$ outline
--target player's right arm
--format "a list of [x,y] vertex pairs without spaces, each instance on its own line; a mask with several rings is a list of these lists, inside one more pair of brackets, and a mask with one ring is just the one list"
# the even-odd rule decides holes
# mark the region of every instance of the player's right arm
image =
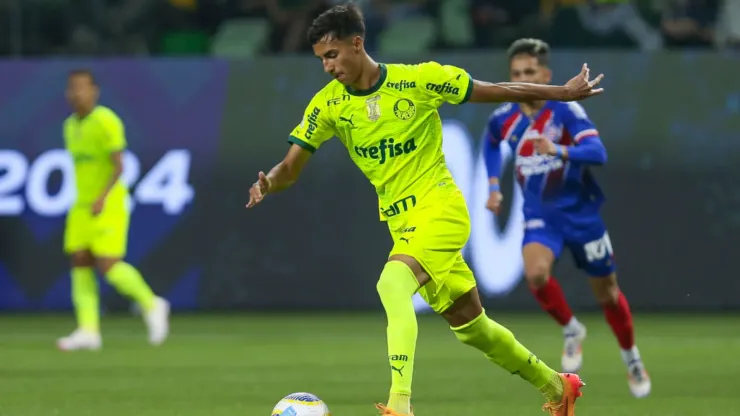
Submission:
[[291,145],[284,159],[270,170],[267,174],[259,172],[258,179],[250,189],[250,198],[246,207],[251,208],[262,201],[267,194],[281,191],[286,189],[296,182],[309,158],[323,143],[334,136],[334,129],[322,93],[315,95],[305,110],[303,118],[300,124],[294,128],[288,140]]
[[500,189],[501,163],[501,152],[500,148],[501,144],[500,132],[497,121],[496,112],[487,123],[483,139],[483,148],[484,158],[488,175],[489,197],[486,207],[497,215],[500,211],[501,204],[503,200],[503,196]]

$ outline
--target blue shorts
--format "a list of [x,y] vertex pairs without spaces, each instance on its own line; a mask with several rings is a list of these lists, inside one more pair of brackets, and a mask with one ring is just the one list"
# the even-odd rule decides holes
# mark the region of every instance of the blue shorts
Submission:
[[528,216],[525,221],[525,229],[523,241],[523,246],[532,243],[539,243],[549,248],[557,259],[560,255],[564,246],[568,248],[572,254],[577,267],[583,270],[591,277],[607,277],[616,271],[613,250],[607,230],[602,218],[598,215],[591,215],[587,218],[581,217],[577,224],[564,219],[557,221],[540,219],[536,215]]

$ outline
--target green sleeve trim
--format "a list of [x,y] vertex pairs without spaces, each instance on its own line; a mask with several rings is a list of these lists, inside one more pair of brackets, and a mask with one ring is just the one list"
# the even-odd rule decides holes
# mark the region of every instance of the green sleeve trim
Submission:
[[464,104],[464,103],[468,102],[471,97],[473,91],[474,83],[472,76],[468,73],[469,82],[465,95],[463,99],[459,104]]
[[304,149],[310,151],[308,152],[314,153],[317,149],[312,145],[307,142],[302,140],[295,136],[291,135],[288,140],[289,143],[297,145]]

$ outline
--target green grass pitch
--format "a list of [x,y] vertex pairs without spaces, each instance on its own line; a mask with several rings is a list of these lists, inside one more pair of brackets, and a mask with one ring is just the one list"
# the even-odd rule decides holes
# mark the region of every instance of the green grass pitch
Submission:
[[[104,317],[104,351],[65,353],[55,350],[54,339],[70,330],[73,323],[70,316],[6,316],[0,318],[0,416],[269,416],[273,405],[286,393],[309,391],[323,397],[335,416],[375,416],[373,401],[385,401],[390,379],[385,349],[385,318],[381,315],[194,315],[174,316],[172,338],[160,349],[146,345],[142,323],[130,316]],[[587,384],[576,414],[584,416],[740,416],[740,394],[734,385],[740,378],[740,316],[636,315],[637,341],[653,379],[653,395],[640,401],[629,396],[624,368],[620,360],[616,343],[600,315],[581,316],[589,328],[583,374]],[[413,392],[416,416],[540,415],[541,397],[528,384],[491,364],[478,352],[457,342],[440,317],[421,316]],[[552,366],[559,366],[561,333],[545,314],[490,314],[513,331],[521,341]]]

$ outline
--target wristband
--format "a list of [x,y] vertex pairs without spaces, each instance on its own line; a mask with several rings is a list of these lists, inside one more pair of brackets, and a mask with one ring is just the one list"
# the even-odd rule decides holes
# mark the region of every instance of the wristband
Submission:
[[500,185],[498,184],[490,184],[489,187],[489,192],[499,192],[500,190]]
[[557,145],[556,148],[556,156],[560,158],[562,158],[563,154],[563,146],[559,145]]

